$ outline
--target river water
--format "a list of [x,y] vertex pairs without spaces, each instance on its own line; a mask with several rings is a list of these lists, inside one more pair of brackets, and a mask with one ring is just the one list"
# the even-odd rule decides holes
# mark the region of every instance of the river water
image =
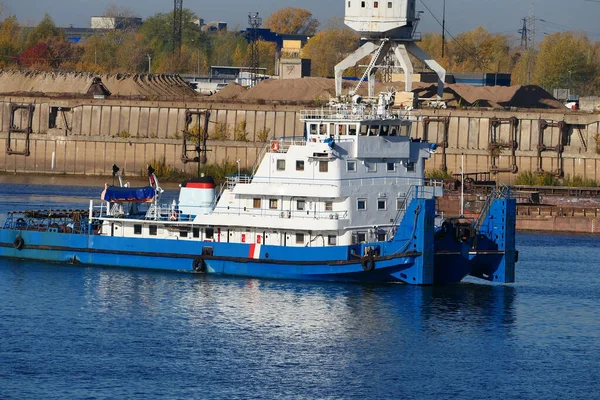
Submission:
[[[520,254],[515,285],[488,285],[471,280],[459,285],[440,287],[418,287],[399,285],[359,285],[225,278],[5,260],[0,259],[0,399],[379,399],[420,398],[443,399],[597,399],[600,392],[600,243],[598,237],[520,233],[517,239]],[[87,207],[89,197],[98,198],[100,187],[2,183],[0,187],[0,219],[11,209]]]

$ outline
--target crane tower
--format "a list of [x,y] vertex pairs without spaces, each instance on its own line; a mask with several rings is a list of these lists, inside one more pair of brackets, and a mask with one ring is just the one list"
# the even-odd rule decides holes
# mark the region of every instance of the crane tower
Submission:
[[442,97],[446,72],[440,65],[415,44],[420,40],[420,35],[415,32],[419,21],[419,14],[416,10],[416,0],[345,0],[345,24],[359,34],[364,44],[352,54],[335,66],[336,94],[339,98],[342,94],[342,75],[345,70],[355,65],[358,61],[367,56],[372,55],[371,61],[359,83],[368,77],[369,96],[373,96],[374,88],[374,76],[376,71],[388,54],[392,53],[398,61],[406,76],[405,89],[409,93],[412,89],[412,78],[413,68],[409,53],[422,62],[438,74],[438,99]]

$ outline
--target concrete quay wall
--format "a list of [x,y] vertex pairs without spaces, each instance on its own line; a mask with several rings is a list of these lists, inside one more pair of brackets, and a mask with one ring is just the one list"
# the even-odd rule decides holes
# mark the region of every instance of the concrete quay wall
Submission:
[[[100,175],[110,174],[113,162],[124,167],[125,173],[140,172],[148,162],[164,158],[167,163],[181,170],[195,170],[195,165],[184,165],[180,160],[182,149],[181,132],[184,128],[186,110],[211,109],[209,135],[214,134],[216,127],[225,128],[227,139],[209,141],[208,163],[240,160],[244,167],[252,167],[265,144],[261,137],[303,136],[303,126],[298,117],[303,106],[243,104],[197,102],[167,102],[16,97],[0,97],[0,146],[0,171]],[[599,156],[596,152],[596,142],[600,136],[600,114],[547,111],[426,110],[419,110],[420,116],[434,118],[449,118],[446,154],[439,150],[428,163],[427,169],[438,169],[445,158],[448,171],[459,172],[463,153],[465,157],[465,172],[484,172],[490,169],[493,154],[490,150],[490,122],[492,118],[517,118],[516,137],[516,164],[520,171],[536,171],[539,167],[538,147],[541,135],[543,144],[548,147],[563,145],[562,162],[565,174],[582,176],[600,181]],[[12,133],[7,146],[11,115],[11,105],[34,105],[29,138],[30,156],[7,154],[6,147],[18,152],[26,147],[26,133]],[[440,143],[444,143],[444,123],[437,120],[429,123],[428,130],[423,122],[417,124],[411,135]],[[541,163],[543,171],[555,171],[559,166],[559,158],[556,152],[547,151],[542,154]],[[495,142],[507,144],[513,139],[509,124],[502,124],[495,132]],[[13,127],[19,129],[28,127],[28,110],[23,108],[15,111],[13,117]],[[509,169],[513,161],[509,149],[496,152],[496,166]],[[539,120],[569,123],[565,132],[556,126],[540,129]],[[248,141],[234,141],[234,130],[244,125]],[[505,183],[514,183],[516,175],[511,173],[499,173],[499,180]]]

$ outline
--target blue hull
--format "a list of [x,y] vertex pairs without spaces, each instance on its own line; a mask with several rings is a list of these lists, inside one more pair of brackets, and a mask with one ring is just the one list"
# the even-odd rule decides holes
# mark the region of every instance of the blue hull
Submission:
[[[0,257],[112,267],[135,268],[250,277],[350,282],[400,282],[423,285],[460,282],[467,274],[491,281],[502,282],[514,281],[514,200],[496,200],[481,230],[479,249],[473,253],[473,242],[460,243],[450,238],[436,237],[434,230],[435,200],[414,200],[391,241],[347,246],[307,247],[261,246],[257,253],[253,245],[238,243],[225,243],[164,239],[132,238],[9,229],[0,229]],[[376,249],[376,254],[368,257],[363,256],[367,247]],[[513,218],[498,218],[507,215]]]

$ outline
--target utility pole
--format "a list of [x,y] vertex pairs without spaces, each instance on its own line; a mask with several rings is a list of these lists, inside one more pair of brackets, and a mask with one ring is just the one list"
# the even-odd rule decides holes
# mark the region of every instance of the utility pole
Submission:
[[177,61],[179,62],[181,55],[182,38],[183,18],[183,0],[174,0],[173,28],[173,55],[177,54]]
[[443,11],[442,30],[442,50],[441,57],[444,58],[445,54],[445,35],[446,31],[445,27],[446,15],[446,0],[444,0],[443,3]]
[[151,54],[147,54],[148,62],[148,74],[152,73],[151,72]]

